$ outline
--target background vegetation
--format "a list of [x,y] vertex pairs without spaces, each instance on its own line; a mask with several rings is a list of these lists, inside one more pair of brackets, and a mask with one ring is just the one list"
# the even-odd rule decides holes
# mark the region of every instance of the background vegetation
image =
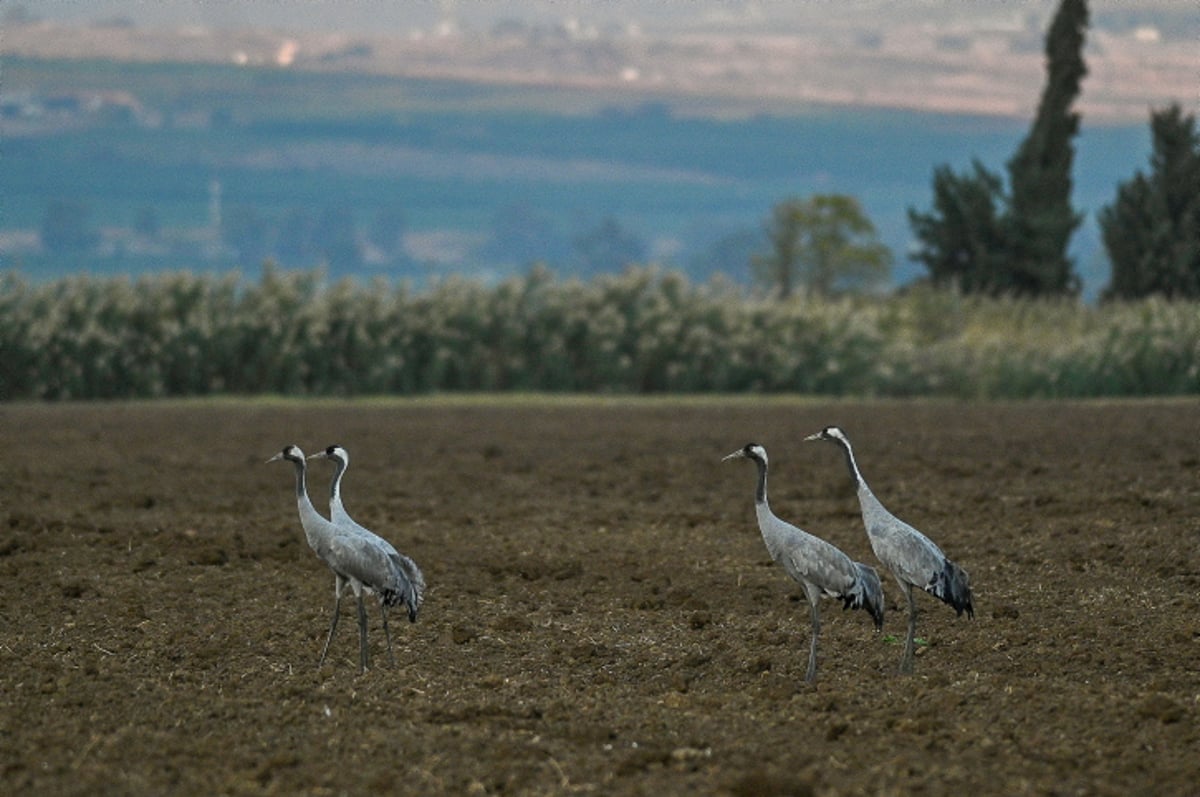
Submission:
[[[895,187],[895,174],[864,168],[859,149],[842,174],[827,151],[796,146],[796,121],[763,117],[735,123],[774,154],[747,158],[727,122],[677,117],[665,103],[595,109],[590,118],[529,119],[507,107],[470,126],[462,109],[313,115],[307,104],[263,113],[258,100],[266,86],[294,80],[208,68],[202,80],[237,84],[218,106],[164,96],[153,71],[140,74],[140,91],[82,97],[35,91],[0,104],[0,116],[27,134],[16,138],[17,163],[33,164],[42,149],[59,170],[11,168],[10,184],[62,196],[48,204],[31,255],[79,271],[99,252],[123,273],[135,260],[222,269],[251,263],[324,264],[320,271],[287,272],[267,264],[259,281],[176,272],[138,279],[73,277],[30,284],[14,273],[0,283],[0,398],[99,398],[264,393],[331,395],[469,391],[783,391],[822,394],[987,397],[1136,395],[1197,392],[1200,258],[1200,143],[1194,119],[1177,104],[1151,112],[1152,158],[1097,216],[1114,272],[1103,307],[1076,302],[1083,283],[1068,245],[1085,217],[1072,204],[1087,8],[1086,0],[1061,0],[1045,40],[1046,78],[1034,122],[1008,162],[1007,182],[976,156],[968,173],[935,166],[932,209],[907,211],[925,279],[885,298],[893,256],[861,201],[851,194],[826,191],[779,200],[761,230],[703,221],[734,196],[747,209],[781,186],[793,182],[797,150],[817,159],[832,185],[866,170],[883,193]],[[438,277],[407,251],[408,212],[396,186],[449,218],[464,212],[434,186],[449,183],[474,194],[476,171],[495,194],[467,225],[477,233],[455,241],[478,280]],[[125,197],[126,227],[94,229],[86,196],[122,183],[121,172],[140,162],[158,163],[160,190]],[[589,217],[567,197],[609,196],[643,223],[699,212],[655,248],[609,210]],[[165,213],[179,200],[178,166],[207,188],[207,221],[172,238]],[[363,109],[401,85],[324,76],[325,88],[360,88],[338,102]],[[264,172],[308,188],[271,197],[255,194]],[[50,88],[73,72],[30,61],[16,62]],[[575,233],[565,236],[545,208],[575,214]],[[749,271],[766,291],[754,294],[732,281]],[[840,140],[826,122],[808,131],[817,142]],[[644,268],[664,253],[680,272]],[[704,253],[681,250],[683,240],[699,241]],[[195,136],[195,147],[179,148],[179,136]],[[364,273],[382,275],[367,285],[353,280]],[[320,177],[298,178],[301,164]]]
[[174,273],[136,279],[73,277],[34,285],[10,274],[0,281],[0,399],[83,399],[271,393],[302,395],[414,394],[434,391],[775,392],[868,396],[1037,397],[1125,396],[1200,393],[1200,314],[1195,303],[1156,298],[1091,306],[1067,299],[1022,299],[970,296],[925,286],[889,297],[817,298],[803,292],[783,302],[718,280],[697,285],[678,273],[640,267],[586,281],[560,279],[542,267],[491,286],[462,279],[449,279],[418,292],[403,284],[326,281],[322,272],[266,269],[261,280]]
[[[1031,129],[1008,163],[1009,188],[976,157],[971,171],[957,174],[946,164],[935,168],[933,183],[934,203],[930,213],[909,209],[910,224],[919,243],[913,257],[927,268],[931,282],[971,293],[1041,297],[1077,295],[1083,285],[1068,247],[1083,218],[1072,205],[1073,166],[1081,116],[1073,107],[1088,69],[1082,55],[1089,14],[1085,0],[1061,0],[1045,40],[1047,78]],[[1196,134],[1195,119],[1176,102],[1150,113],[1153,148],[1149,172],[1119,184],[1116,200],[1098,213],[1105,248],[1112,266],[1112,281],[1104,292],[1107,298],[1131,299],[1153,295],[1194,298],[1200,293],[1200,136]]]

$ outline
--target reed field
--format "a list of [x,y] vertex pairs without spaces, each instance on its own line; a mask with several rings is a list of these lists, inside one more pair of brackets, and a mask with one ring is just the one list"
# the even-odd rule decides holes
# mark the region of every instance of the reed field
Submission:
[[242,277],[169,273],[137,278],[77,276],[34,285],[11,273],[0,280],[0,399],[52,400],[266,394],[345,396],[471,391],[647,393],[744,392],[876,397],[937,396],[963,398],[1087,397],[1196,394],[1200,389],[1200,312],[1195,304],[1154,299],[1094,306],[1075,301],[988,299],[919,287],[889,297],[804,298],[780,302],[721,280],[696,285],[678,273],[643,267],[586,281],[558,278],[542,267],[492,285],[453,277],[417,291],[405,283],[326,281],[321,271],[266,270],[257,282]]

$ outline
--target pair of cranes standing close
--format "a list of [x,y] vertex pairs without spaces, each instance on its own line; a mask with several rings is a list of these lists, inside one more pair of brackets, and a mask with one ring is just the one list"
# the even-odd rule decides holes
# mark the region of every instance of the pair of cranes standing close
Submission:
[[[884,598],[879,576],[872,567],[853,560],[833,544],[799,529],[774,515],[767,501],[767,454],[762,445],[751,443],[724,458],[748,458],[757,464],[756,514],[764,542],[773,559],[802,586],[810,607],[812,635],[806,680],[811,682],[816,676],[820,600],[823,595],[841,599],[845,608],[865,608],[871,615],[878,630],[883,624]],[[830,426],[804,439],[833,441],[843,450],[859,501],[861,513],[873,553],[895,579],[905,597],[908,609],[908,629],[899,671],[911,674],[913,667],[917,610],[913,588],[917,586],[953,607],[959,616],[964,612],[973,619],[972,596],[967,572],[947,557],[935,543],[919,531],[890,513],[872,493],[858,468],[848,436],[839,427]]]
[[[334,445],[308,458],[325,457],[335,464],[330,501],[331,520],[327,520],[314,509],[305,489],[306,459],[300,448],[290,444],[268,461],[287,460],[295,464],[297,499],[301,522],[309,545],[335,574],[335,603],[331,625],[318,665],[324,662],[338,621],[341,595],[348,585],[357,598],[361,670],[368,667],[364,592],[378,593],[389,657],[395,664],[387,622],[388,607],[406,605],[409,619],[415,623],[426,585],[418,566],[383,539],[353,521],[342,506],[339,486],[350,460],[346,450]],[[812,682],[816,676],[821,597],[842,599],[844,609],[867,609],[878,629],[883,626],[884,598],[880,579],[873,567],[853,560],[834,545],[776,517],[767,500],[768,457],[764,446],[751,442],[723,459],[746,458],[756,463],[758,473],[755,501],[758,524],[770,556],[802,587],[810,607],[811,639],[806,681]],[[893,576],[905,596],[908,609],[907,634],[899,668],[901,673],[913,672],[917,609],[913,588],[921,588],[970,618],[974,616],[968,573],[947,557],[932,540],[888,511],[873,494],[860,473],[848,437],[839,427],[831,426],[804,439],[832,441],[843,450],[857,494],[870,545],[877,558]]]
[[[333,572],[335,577],[335,600],[331,625],[317,666],[324,664],[340,615],[340,601],[346,586],[350,587],[357,600],[360,653],[360,670],[365,672],[369,663],[367,640],[367,618],[363,598],[365,591],[378,594],[390,663],[396,666],[386,617],[388,608],[399,605],[406,606],[410,622],[416,621],[425,588],[424,576],[413,560],[397,551],[389,542],[355,522],[346,511],[341,500],[340,485],[350,458],[344,447],[333,445],[308,458],[296,445],[288,445],[267,462],[286,460],[295,465],[297,502],[301,522],[308,544]],[[335,464],[330,495],[330,520],[317,513],[307,493],[306,481],[307,459],[326,457]]]

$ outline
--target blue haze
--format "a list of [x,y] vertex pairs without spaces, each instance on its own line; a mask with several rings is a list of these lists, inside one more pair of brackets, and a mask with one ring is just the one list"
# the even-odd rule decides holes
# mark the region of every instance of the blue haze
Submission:
[[[853,109],[826,109],[795,117],[761,117],[732,121],[678,117],[667,103],[655,103],[579,116],[503,111],[419,111],[359,118],[264,118],[195,130],[151,129],[129,124],[6,141],[0,176],[6,187],[5,227],[36,227],[48,202],[61,196],[82,199],[99,225],[130,226],[138,207],[154,206],[165,226],[205,224],[210,181],[220,179],[226,212],[250,206],[275,219],[295,207],[348,207],[362,225],[382,206],[400,207],[410,233],[451,229],[484,241],[502,210],[519,205],[567,239],[609,217],[650,243],[660,262],[685,267],[726,234],[761,229],[778,200],[815,193],[845,193],[858,197],[896,257],[894,282],[902,285],[923,273],[905,257],[912,244],[906,209],[929,209],[933,169],[943,163],[963,171],[975,157],[1000,174],[1028,128],[1022,120]],[[1118,183],[1145,169],[1149,153],[1148,124],[1089,128],[1085,118],[1075,166],[1075,206],[1086,217],[1072,248],[1089,297],[1109,280],[1095,221],[1096,210],[1113,200]],[[263,163],[246,159],[247,153],[308,151],[312,148],[344,154],[314,165],[295,159]],[[476,254],[450,268],[495,275],[500,256]],[[745,278],[745,262],[722,264],[731,277]],[[23,265],[33,278],[55,275],[32,261]],[[128,262],[95,267],[134,271],[147,267]],[[158,262],[158,268],[196,267],[195,262]],[[500,267],[499,274],[525,267],[519,262]],[[556,266],[554,250],[545,255]]]

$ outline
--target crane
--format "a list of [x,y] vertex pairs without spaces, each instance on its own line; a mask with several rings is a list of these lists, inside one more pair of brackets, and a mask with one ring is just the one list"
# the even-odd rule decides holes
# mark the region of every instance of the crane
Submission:
[[[398,586],[399,602],[406,605],[410,622],[416,622],[418,612],[422,602],[425,586],[423,574],[412,559],[398,552],[388,541],[354,521],[345,509],[341,497],[340,483],[350,462],[348,451],[339,445],[331,445],[322,451],[311,455],[307,459],[325,458],[334,463],[334,473],[331,484],[329,505],[331,521],[341,529],[360,536],[384,552],[399,570]],[[395,667],[395,662],[387,619],[387,608],[381,592],[380,601],[383,625],[391,664]]]
[[857,466],[848,436],[838,426],[829,426],[819,432],[806,437],[806,441],[823,440],[833,442],[842,448],[857,491],[862,516],[870,544],[877,558],[892,574],[905,596],[908,608],[908,630],[900,665],[900,673],[912,673],[916,625],[918,611],[913,591],[915,585],[953,607],[959,617],[965,611],[970,619],[974,617],[968,572],[947,557],[935,543],[915,528],[891,514],[873,494]]
[[810,607],[811,627],[811,640],[806,682],[815,681],[820,620],[819,605],[823,595],[843,600],[843,609],[864,608],[870,613],[878,631],[883,621],[883,595],[879,577],[874,569],[867,565],[854,561],[837,547],[778,518],[770,509],[767,497],[768,458],[764,446],[750,443],[722,459],[746,458],[757,464],[756,515],[763,540],[771,556],[803,589]]
[[317,667],[323,664],[339,620],[341,595],[348,584],[357,598],[360,645],[360,671],[365,672],[369,663],[367,640],[367,618],[362,596],[365,588],[378,592],[385,606],[392,606],[403,601],[398,576],[402,576],[397,566],[382,549],[364,537],[350,533],[320,515],[313,506],[306,490],[306,459],[303,451],[294,445],[288,445],[266,462],[285,460],[293,463],[296,475],[296,496],[301,523],[309,546],[335,575],[335,604],[330,628]]

